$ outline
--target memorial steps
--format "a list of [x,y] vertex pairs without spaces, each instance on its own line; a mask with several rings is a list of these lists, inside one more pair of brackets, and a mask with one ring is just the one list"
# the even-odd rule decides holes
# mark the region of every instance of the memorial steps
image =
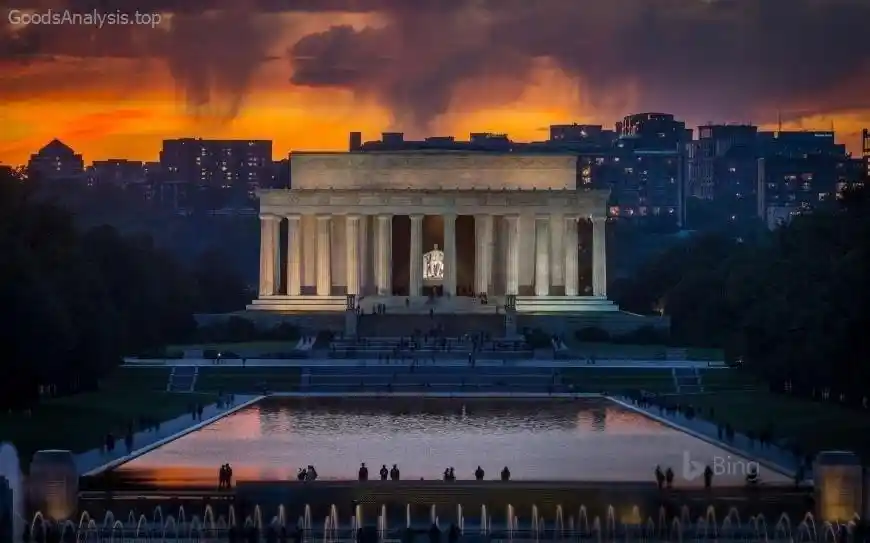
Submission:
[[431,311],[435,313],[448,314],[496,315],[499,311],[499,306],[503,306],[503,302],[498,298],[489,300],[490,303],[484,304],[476,298],[464,296],[441,297],[431,298],[423,296],[410,297],[404,296],[384,296],[374,295],[361,298],[358,304],[364,314],[371,314],[377,305],[384,305],[387,314],[409,314],[428,315]]
[[261,296],[246,307],[250,311],[267,311],[292,313],[333,312],[344,312],[347,308],[347,300],[345,295],[330,296],[298,295],[294,296],[282,295]]
[[[371,314],[377,305],[385,305],[387,313],[406,314],[428,314],[431,310],[439,313],[495,315],[504,307],[503,296],[490,296],[488,304],[483,304],[477,298],[461,296],[433,298],[421,296],[399,296],[375,295],[362,297],[358,304],[364,314]],[[575,314],[609,312],[618,312],[619,308],[614,302],[602,296],[516,296],[516,311],[520,314]],[[284,295],[271,295],[258,298],[246,307],[249,310],[308,313],[313,312],[344,312],[347,308],[347,299],[344,295],[325,296],[303,295],[290,296]]]
[[593,312],[618,312],[619,308],[615,303],[604,296],[516,296],[516,311],[520,314],[526,313],[531,314],[571,314]]

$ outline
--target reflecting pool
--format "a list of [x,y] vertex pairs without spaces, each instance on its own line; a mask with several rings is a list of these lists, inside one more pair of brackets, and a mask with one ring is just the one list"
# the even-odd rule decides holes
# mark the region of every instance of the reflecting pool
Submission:
[[[382,465],[398,465],[402,479],[440,479],[445,468],[453,466],[458,479],[473,479],[477,466],[484,468],[487,479],[497,479],[503,467],[509,466],[513,479],[544,480],[651,482],[656,465],[673,468],[677,486],[703,486],[703,465],[715,467],[714,485],[742,485],[748,460],[602,398],[564,401],[469,399],[460,400],[388,398],[380,399],[268,399],[248,407],[116,468],[124,478],[156,482],[165,486],[216,485],[219,465],[231,463],[235,480],[294,479],[300,466],[315,465],[321,480],[355,480],[360,463],[366,463],[373,479]],[[764,483],[789,483],[788,477],[761,466],[760,473]]]

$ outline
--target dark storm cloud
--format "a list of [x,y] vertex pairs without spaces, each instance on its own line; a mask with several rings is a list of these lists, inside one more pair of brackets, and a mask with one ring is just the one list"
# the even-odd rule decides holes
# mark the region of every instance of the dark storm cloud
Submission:
[[[536,59],[546,58],[579,81],[584,101],[593,105],[637,95],[636,108],[669,110],[692,120],[765,120],[760,113],[782,109],[784,113],[870,107],[870,49],[863,43],[870,14],[870,0],[55,0],[1,0],[0,63],[22,63],[53,58],[164,58],[189,109],[232,117],[242,105],[257,69],[267,60],[287,18],[274,17],[276,12],[379,12],[382,16],[376,27],[360,28],[337,26],[301,38],[291,49],[292,83],[316,87],[341,87],[375,99],[392,110],[398,124],[421,128],[448,108],[459,84],[478,80],[480,100],[503,101],[530,79]],[[10,8],[55,9],[172,13],[172,23],[155,27],[11,27],[4,15]],[[497,87],[486,88],[486,81],[499,81]]]
[[[469,0],[438,11],[417,9],[414,1],[394,5],[385,10],[387,23],[382,27],[357,30],[339,26],[302,38],[290,51],[295,69],[291,80],[297,85],[338,86],[377,96],[402,122],[425,123],[444,111],[458,84],[488,74],[513,76],[518,83],[528,79],[532,58],[547,57],[580,81],[590,102],[625,94],[627,88],[636,89],[642,109],[670,110],[700,122],[707,117],[746,121],[750,116],[779,109],[832,108],[844,100],[858,107],[870,107],[870,50],[866,46],[866,21],[870,20],[870,0]],[[847,97],[837,89],[850,81],[855,93]],[[866,86],[854,84],[863,77]]]
[[104,13],[162,13],[165,20],[156,26],[140,25],[106,25],[101,28],[83,25],[43,25],[13,26],[5,15],[12,9],[23,9],[17,6],[4,6],[4,19],[0,25],[0,61],[24,63],[53,56],[84,59],[124,58],[129,59],[164,59],[168,65],[179,92],[190,113],[228,119],[233,118],[242,106],[253,77],[259,67],[270,59],[268,51],[281,30],[279,21],[261,8],[255,1],[216,0],[207,4],[194,2],[157,0],[128,1],[116,0],[31,0],[28,8],[37,12],[69,10],[75,13],[89,13],[94,10]]

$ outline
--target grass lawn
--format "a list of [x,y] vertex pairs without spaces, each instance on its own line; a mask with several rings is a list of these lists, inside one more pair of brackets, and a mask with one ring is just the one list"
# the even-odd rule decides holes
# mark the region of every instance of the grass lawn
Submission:
[[298,390],[301,377],[301,369],[297,367],[253,367],[243,368],[236,366],[206,366],[200,368],[199,376],[196,387],[198,391],[233,393],[239,394],[248,393],[259,393],[264,383],[271,392],[290,392]]
[[[831,403],[815,402],[771,393],[765,390],[736,391],[669,397],[675,401],[700,409],[702,418],[724,424],[729,424],[738,432],[759,432],[768,427],[773,429],[774,438],[778,440],[784,438],[795,442],[808,452],[816,452],[822,450],[850,450],[860,454],[866,461],[870,458],[870,414]],[[712,418],[708,411],[714,409]]]
[[[676,350],[681,349],[658,345],[637,345],[627,344],[579,342],[575,341],[567,343],[572,353],[577,356],[593,356],[599,358],[613,358],[645,360],[665,359],[667,351],[672,349]],[[685,348],[687,359],[701,361],[723,361],[723,354],[720,349],[710,348]]]
[[83,452],[101,446],[107,433],[111,432],[117,436],[122,436],[126,433],[129,422],[134,420],[134,427],[138,428],[138,421],[142,416],[158,421],[166,421],[187,413],[190,406],[197,403],[206,404],[216,401],[216,394],[179,394],[166,392],[165,388],[169,370],[164,368],[124,368],[118,370],[110,377],[103,381],[100,391],[44,401],[28,415],[24,413],[0,413],[0,435],[4,441],[15,443],[24,464],[28,463],[34,452],[43,449],[66,449],[76,452]]
[[219,352],[226,351],[230,351],[241,356],[252,356],[258,354],[289,352],[294,350],[299,340],[293,340],[291,341],[260,341],[228,343],[210,343],[183,345],[174,345],[167,347],[167,352],[182,352],[185,350],[215,350]]

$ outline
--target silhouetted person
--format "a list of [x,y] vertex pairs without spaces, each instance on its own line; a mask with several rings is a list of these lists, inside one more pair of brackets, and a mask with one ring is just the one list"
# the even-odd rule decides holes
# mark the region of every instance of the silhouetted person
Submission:
[[665,473],[665,478],[666,484],[668,488],[673,488],[674,474],[673,470],[669,467],[668,467]]
[[444,471],[443,476],[443,480],[446,481],[450,481],[450,472],[449,468],[446,468]]
[[752,465],[749,470],[746,476],[746,481],[747,485],[754,486],[758,484],[760,480],[757,468],[755,465]]
[[309,481],[314,481],[318,478],[318,474],[316,470],[313,465],[309,465],[307,468],[306,473],[306,480]]
[[233,471],[229,463],[228,462],[225,466],[225,487],[227,488],[231,488],[232,486],[232,481]]
[[710,489],[712,485],[712,481],[714,473],[712,468],[707,464],[704,471],[704,485],[706,489]]
[[306,481],[307,477],[307,470],[304,468],[299,468],[297,476],[297,480],[300,481]]
[[367,481],[368,479],[368,469],[365,464],[366,463],[362,463],[359,469],[358,476],[358,480],[361,481]]
[[449,470],[449,479],[450,481],[454,481],[456,480],[455,471],[453,467],[450,467]]
[[380,478],[383,481],[387,480],[389,473],[388,468],[387,470],[386,465],[382,465],[382,467],[379,472]]
[[663,489],[665,481],[665,475],[660,466],[658,464],[655,469],[655,477],[659,490]]
[[219,489],[222,489],[226,487],[226,481],[227,477],[226,470],[226,465],[222,465],[219,469]]
[[448,543],[457,543],[461,534],[460,530],[455,524],[451,524],[448,533]]
[[511,476],[511,473],[507,466],[505,466],[501,473],[501,480],[504,481],[509,481]]
[[481,481],[484,479],[484,475],[485,475],[484,471],[479,465],[475,471],[475,478],[477,481]]
[[391,468],[390,472],[390,476],[391,480],[396,481],[400,480],[400,472],[395,463]]

